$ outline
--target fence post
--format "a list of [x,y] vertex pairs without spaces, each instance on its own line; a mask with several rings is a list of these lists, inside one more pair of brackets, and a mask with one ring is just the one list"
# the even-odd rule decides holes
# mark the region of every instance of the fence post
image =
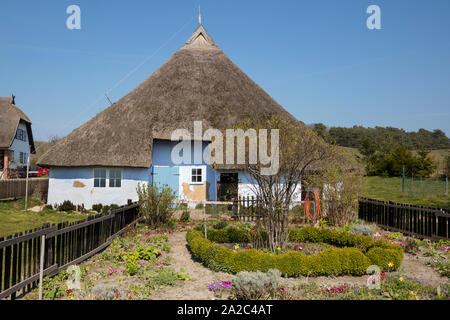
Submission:
[[448,197],[448,178],[446,175],[446,194]]
[[206,240],[207,238],[207,225],[206,210],[206,204],[204,204],[203,207],[204,223],[204,236]]
[[41,238],[41,243],[40,260],[40,264],[39,283],[39,300],[42,300],[42,287],[44,268],[44,259],[45,241],[45,233]]

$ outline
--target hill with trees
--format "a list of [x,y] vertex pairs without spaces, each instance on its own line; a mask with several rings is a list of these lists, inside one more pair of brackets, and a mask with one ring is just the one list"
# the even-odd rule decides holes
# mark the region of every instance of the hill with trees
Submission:
[[437,129],[433,131],[421,129],[416,132],[406,132],[405,130],[391,127],[383,127],[367,128],[360,126],[353,126],[352,128],[338,127],[327,128],[323,123],[310,125],[309,127],[328,142],[342,147],[351,148],[358,150],[355,156],[359,161],[365,165],[367,175],[380,176],[401,176],[404,167],[406,175],[422,177],[437,176],[448,176],[449,156],[444,154],[442,158],[436,157],[436,153],[430,153],[431,150],[441,149],[445,151],[450,149],[450,140],[443,131]]
[[383,127],[367,128],[360,126],[354,126],[350,128],[342,127],[332,127],[328,128],[322,123],[310,125],[313,130],[327,141],[344,147],[361,148],[364,142],[368,141],[377,148],[387,143],[398,144],[410,150],[423,150],[446,149],[450,148],[450,139],[446,136],[444,132],[438,129],[431,131],[424,129],[420,129],[416,132],[408,132],[402,129],[390,127]]

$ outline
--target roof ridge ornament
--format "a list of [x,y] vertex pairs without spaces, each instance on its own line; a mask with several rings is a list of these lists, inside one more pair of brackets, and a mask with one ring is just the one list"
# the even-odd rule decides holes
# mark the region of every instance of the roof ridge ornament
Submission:
[[201,9],[199,4],[199,16],[198,17],[199,21],[199,25],[203,25],[202,24]]

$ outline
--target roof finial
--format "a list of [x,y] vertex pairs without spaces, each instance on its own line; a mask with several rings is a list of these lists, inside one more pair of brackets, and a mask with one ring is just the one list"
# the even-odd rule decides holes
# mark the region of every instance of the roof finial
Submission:
[[198,16],[199,20],[199,25],[202,25],[201,19],[201,15],[200,4],[199,7],[199,18]]
[[16,95],[12,94],[11,99],[11,104],[15,105],[15,96]]

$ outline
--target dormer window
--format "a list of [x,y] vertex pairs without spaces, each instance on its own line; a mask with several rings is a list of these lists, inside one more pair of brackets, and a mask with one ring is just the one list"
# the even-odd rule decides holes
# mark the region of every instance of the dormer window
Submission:
[[27,136],[26,131],[22,129],[18,129],[16,133],[15,139],[26,142],[27,140]]

